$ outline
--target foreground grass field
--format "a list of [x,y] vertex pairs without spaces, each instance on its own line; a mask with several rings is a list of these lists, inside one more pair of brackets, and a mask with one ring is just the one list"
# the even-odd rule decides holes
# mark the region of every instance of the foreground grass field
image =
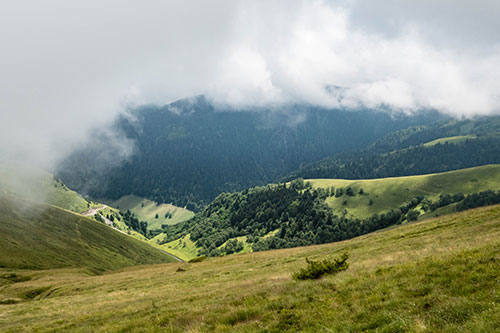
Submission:
[[[493,206],[401,226],[341,242],[317,246],[253,253],[208,259],[196,264],[179,263],[133,267],[93,277],[81,269],[67,269],[39,271],[0,268],[3,284],[0,288],[0,326],[3,331],[47,331],[56,330],[77,332],[100,331],[225,331],[229,332],[270,331],[350,332],[371,331],[396,332],[406,331],[425,332],[454,332],[471,331],[494,332],[500,329],[500,206]],[[291,274],[305,265],[305,259],[333,259],[346,250],[350,253],[350,268],[344,272],[318,280],[299,282],[292,279]],[[23,298],[18,304],[6,304],[15,298]]]
[[[440,194],[454,194],[458,193],[469,194],[490,189],[495,190],[500,189],[500,165],[489,165],[441,173],[415,176],[360,180],[324,179],[314,179],[308,180],[315,188],[341,188],[345,191],[349,186],[353,190],[354,196],[343,195],[339,197],[328,197],[327,202],[337,213],[345,209],[350,216],[361,218],[366,218],[376,213],[379,214],[395,208],[417,196],[423,196],[433,200],[437,200]],[[363,193],[359,194],[361,188]]]

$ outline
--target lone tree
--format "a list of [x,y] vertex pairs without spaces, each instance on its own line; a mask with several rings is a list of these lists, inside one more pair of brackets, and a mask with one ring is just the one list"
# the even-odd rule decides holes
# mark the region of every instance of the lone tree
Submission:
[[354,196],[354,193],[351,187],[348,187],[346,190],[346,195],[350,196]]

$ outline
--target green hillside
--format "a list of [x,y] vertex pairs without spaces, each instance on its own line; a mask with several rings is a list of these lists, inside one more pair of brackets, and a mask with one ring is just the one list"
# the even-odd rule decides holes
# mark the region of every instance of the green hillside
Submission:
[[[494,332],[500,330],[500,285],[497,280],[500,269],[500,206],[492,206],[397,227],[341,242],[323,245],[219,257],[192,264],[183,263],[125,268],[120,271],[98,276],[85,276],[71,270],[36,271],[0,269],[4,286],[0,288],[0,327],[5,331],[61,331],[86,332],[90,331],[245,332],[261,331],[278,332],[287,331],[330,332],[460,332],[469,331]],[[290,275],[305,265],[305,257],[317,260],[334,258],[348,250],[350,267],[344,272],[318,280],[294,281]]]
[[[417,196],[423,196],[432,200],[438,199],[440,194],[454,194],[459,193],[468,194],[483,191],[489,189],[495,190],[500,189],[500,164],[484,166],[436,174],[402,177],[362,180],[316,179],[307,180],[316,188],[342,189],[344,193],[340,196],[331,196],[325,201],[337,212],[341,212],[345,209],[352,217],[364,218],[396,208]],[[347,188],[351,188],[354,195],[350,196],[345,193]],[[363,193],[359,194],[361,189]]]
[[461,136],[456,136],[439,138],[431,141],[424,144],[424,146],[428,147],[433,146],[437,144],[454,143],[459,143],[468,140],[475,139],[478,137],[475,135],[463,135]]
[[0,194],[13,194],[34,201],[43,202],[72,211],[81,213],[88,209],[89,204],[81,195],[76,192],[71,190],[59,180],[49,173],[43,170],[17,166],[10,166],[0,165]]
[[130,210],[139,220],[148,222],[148,229],[152,230],[155,229],[160,229],[162,225],[171,225],[185,221],[194,216],[193,212],[181,207],[179,207],[169,204],[158,204],[150,200],[132,195],[127,195],[112,203],[109,205],[122,211]]
[[174,260],[147,244],[111,229],[103,224],[51,206],[25,201],[19,198],[10,196],[0,196],[0,267],[32,269],[46,269],[68,267],[89,267],[99,271],[119,268],[134,265],[170,262]]

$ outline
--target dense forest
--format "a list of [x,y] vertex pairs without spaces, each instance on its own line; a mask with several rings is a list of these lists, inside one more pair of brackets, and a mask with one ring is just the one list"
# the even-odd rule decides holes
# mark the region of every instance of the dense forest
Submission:
[[[257,187],[234,193],[223,193],[190,220],[173,226],[164,226],[165,237],[160,243],[166,243],[189,235],[199,249],[198,255],[211,256],[227,255],[242,250],[246,241],[254,251],[312,245],[345,240],[393,225],[417,220],[421,214],[434,211],[439,208],[454,204],[454,210],[459,211],[482,206],[500,203],[500,191],[487,191],[465,195],[461,193],[451,194],[442,194],[434,201],[420,195],[389,211],[363,219],[349,217],[346,211],[335,211],[324,202],[328,196],[339,196],[338,189],[313,188],[309,183],[298,179],[286,184],[272,184],[262,187]],[[356,193],[347,187],[343,193],[349,196],[362,195],[362,192]]]
[[491,138],[467,140],[459,143],[447,143],[430,146],[421,145],[386,153],[359,152],[359,153],[340,154],[309,165],[289,175],[285,180],[301,177],[305,179],[322,178],[363,179],[416,175],[442,172],[490,164],[500,163],[500,138]]
[[[354,152],[340,153],[304,166],[279,180],[286,181],[301,177],[305,179],[322,178],[365,179],[413,175],[442,172],[489,164],[500,163],[500,117],[495,116],[471,119],[444,121],[438,121],[434,124],[415,126],[389,133],[364,149]],[[439,138],[461,136],[470,136],[459,143],[444,143],[428,146],[424,144]]]
[[[340,110],[330,110],[301,105],[294,105],[277,109],[232,110],[215,106],[202,97],[179,101],[163,107],[148,106],[137,109],[129,116],[119,118],[111,130],[122,133],[135,144],[135,154],[124,163],[103,170],[103,159],[112,160],[112,152],[98,150],[102,143],[93,142],[68,158],[57,173],[68,186],[96,198],[116,199],[124,195],[133,194],[151,199],[159,203],[168,202],[194,210],[199,209],[223,192],[239,191],[249,187],[273,182],[304,165],[337,153],[359,150],[387,134],[410,126],[430,124],[443,117],[433,112],[423,113],[418,116],[395,115],[367,110],[344,111]],[[103,136],[96,135],[96,140],[105,141]]]
[[486,138],[497,137],[500,132],[500,116],[490,116],[486,117],[477,117],[472,119],[456,120],[437,120],[434,124],[426,125],[414,126],[390,133],[379,139],[363,150],[363,152],[380,153],[384,153],[424,144],[439,138],[460,136],[467,135],[472,135],[479,138]]
[[[384,214],[376,215],[364,220],[349,219],[344,212],[335,212],[325,204],[326,197],[333,194],[323,189],[313,189],[310,184],[299,179],[288,184],[274,184],[261,187],[256,187],[236,193],[223,193],[189,221],[172,226],[166,226],[166,236],[163,242],[169,242],[189,234],[191,239],[200,248],[199,255],[217,256],[231,253],[242,247],[234,238],[246,235],[246,242],[251,244],[253,251],[319,244],[347,239],[404,221],[413,208],[422,202],[423,197],[415,198],[401,206]],[[232,243],[225,243],[230,239]]]

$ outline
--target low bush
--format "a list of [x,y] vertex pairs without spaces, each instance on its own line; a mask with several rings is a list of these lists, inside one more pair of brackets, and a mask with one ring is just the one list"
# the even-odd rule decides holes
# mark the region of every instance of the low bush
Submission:
[[324,275],[331,274],[335,274],[341,271],[345,271],[349,266],[347,262],[349,255],[348,253],[344,253],[338,258],[337,258],[332,261],[326,259],[322,261],[317,261],[306,259],[308,266],[299,270],[299,271],[292,274],[292,277],[297,280],[318,279]]

